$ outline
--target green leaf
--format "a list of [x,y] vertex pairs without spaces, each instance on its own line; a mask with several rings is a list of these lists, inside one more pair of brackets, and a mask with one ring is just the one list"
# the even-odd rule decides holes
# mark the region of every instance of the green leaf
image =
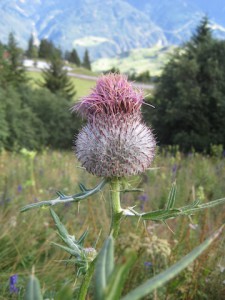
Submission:
[[208,208],[214,207],[218,205],[220,205],[224,203],[225,203],[225,198],[221,198],[221,199],[214,200],[203,204],[200,204],[194,207],[187,207],[189,206],[185,207],[179,209],[181,210],[183,214],[190,214],[197,211]]
[[[56,226],[58,230],[60,236],[63,241],[68,245],[70,249],[77,253],[81,252],[80,251],[80,247],[78,244],[78,243],[74,237],[70,235],[69,234],[65,227],[61,222],[59,218],[56,213],[55,213],[53,209],[50,208],[50,211],[53,218]],[[71,254],[74,255],[76,254]]]
[[72,288],[68,285],[65,286],[58,292],[54,298],[54,300],[74,300],[73,293],[73,292]]
[[79,185],[82,190],[84,188],[86,189],[80,193],[71,196],[67,196],[63,194],[63,193],[59,191],[57,192],[58,198],[50,200],[43,201],[27,205],[20,210],[22,212],[24,212],[33,208],[41,207],[52,206],[61,203],[66,204],[64,203],[74,202],[78,202],[100,191],[108,181],[107,179],[103,179],[95,188],[87,190],[82,184],[82,187]]
[[175,181],[172,185],[169,195],[168,200],[166,207],[167,210],[172,209],[174,206],[176,197],[176,193],[177,187],[176,188],[176,183]]
[[86,230],[80,237],[77,242],[80,246],[83,246],[84,241],[88,233],[88,230]]
[[136,260],[137,256],[136,255],[133,251],[128,251],[130,252],[127,252],[123,262],[121,265],[116,266],[116,267],[112,273],[107,283],[107,286],[105,292],[105,299],[110,300],[115,300],[120,299],[121,293],[124,286],[125,281],[131,268]]
[[29,278],[28,284],[27,284],[25,292],[24,300],[43,300],[43,299],[40,286],[39,280],[32,274]]
[[147,213],[143,213],[139,215],[142,219],[147,220],[160,221],[165,220],[171,218],[173,218],[177,216],[181,213],[180,209],[171,209],[169,210],[160,210],[154,211]]
[[88,189],[86,189],[86,187],[81,183],[79,183],[79,187],[82,192],[88,191]]
[[79,257],[80,252],[72,249],[68,247],[64,246],[54,242],[52,242],[50,243],[62,249],[63,250],[64,250],[73,256],[78,257]]
[[109,238],[109,243],[107,248],[106,257],[106,269],[105,271],[106,275],[106,279],[107,281],[112,272],[114,268],[114,241],[112,237]]
[[[110,258],[112,254],[113,240],[114,239],[110,236],[105,242],[100,252],[99,253],[96,264],[95,275],[95,299],[98,300],[104,300],[104,293],[107,283],[107,276],[110,276],[109,271],[111,268],[112,263],[110,263],[110,267],[107,266],[108,264],[107,258],[109,257]],[[108,252],[111,253],[111,254],[108,254]]]
[[140,299],[145,296],[148,295],[156,289],[160,287],[173,278],[179,273],[182,271],[190,264],[200,255],[201,255],[203,251],[207,249],[211,244],[222,232],[224,225],[210,237],[204,241],[201,245],[197,247],[184,257],[178,262],[163,272],[149,280],[132,291],[130,292],[124,297],[120,300],[136,300]]
[[164,221],[168,219],[183,215],[191,215],[196,212],[204,209],[214,207],[221,204],[225,203],[225,198],[222,198],[202,204],[199,204],[199,200],[194,201],[192,204],[176,209],[176,208],[165,210],[158,210],[150,212],[145,213],[141,213],[141,214],[135,211],[131,208],[129,208],[129,210],[132,214],[127,213],[123,213],[128,217],[137,217],[141,218],[145,220],[160,221]]

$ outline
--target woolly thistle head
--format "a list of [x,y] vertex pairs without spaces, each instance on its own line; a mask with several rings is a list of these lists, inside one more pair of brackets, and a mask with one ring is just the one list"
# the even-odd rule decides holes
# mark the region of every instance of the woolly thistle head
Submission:
[[117,74],[109,74],[99,78],[96,86],[90,95],[81,99],[83,100],[72,109],[77,111],[83,116],[87,117],[88,122],[78,135],[75,146],[75,151],[78,159],[88,172],[101,177],[120,177],[132,175],[142,172],[150,166],[154,156],[156,143],[150,128],[145,125],[142,121],[140,108],[143,102],[143,93],[134,89],[124,76]]
[[80,102],[71,109],[76,111],[84,117],[88,118],[92,118],[97,115],[107,114],[108,115],[124,114],[135,115],[140,114],[140,109],[143,102],[144,95],[142,91],[134,90],[132,86],[128,81],[126,77],[122,75],[116,74],[111,74],[104,76],[100,77],[97,81],[96,87],[93,89],[91,94],[83,98],[81,102]]

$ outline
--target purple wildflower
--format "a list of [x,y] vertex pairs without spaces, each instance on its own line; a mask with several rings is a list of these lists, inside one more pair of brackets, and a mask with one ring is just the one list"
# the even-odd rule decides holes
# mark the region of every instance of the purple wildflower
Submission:
[[139,200],[145,202],[148,200],[148,195],[147,194],[143,194],[139,196]]
[[156,143],[153,135],[150,129],[142,121],[141,113],[140,109],[143,102],[143,93],[134,89],[124,76],[117,74],[110,74],[105,76],[100,77],[95,88],[89,96],[83,98],[73,109],[79,112],[80,114],[88,119],[88,123],[81,131],[78,136],[75,149],[78,159],[87,171],[98,176],[111,177],[119,177],[136,174],[142,172],[150,166],[154,156]]
[[92,118],[98,114],[115,115],[123,113],[128,114],[140,115],[140,108],[143,102],[144,95],[142,91],[138,90],[134,90],[132,84],[128,82],[127,77],[122,75],[116,74],[107,74],[109,75],[101,76],[98,80],[95,88],[93,88],[92,93],[82,99],[82,101],[75,105],[72,110],[80,113],[83,117]]
[[15,275],[10,276],[9,281],[9,285],[10,293],[18,293],[19,290],[17,286],[16,288],[16,284],[18,279],[18,275],[17,274],[13,274]]
[[20,185],[18,185],[17,190],[19,193],[22,192],[22,186]]
[[152,267],[152,263],[148,261],[146,261],[145,263],[144,261],[144,266],[146,269],[150,269]]
[[148,199],[148,195],[147,194],[143,194],[139,196],[140,204],[140,210],[144,210],[144,205],[145,203]]

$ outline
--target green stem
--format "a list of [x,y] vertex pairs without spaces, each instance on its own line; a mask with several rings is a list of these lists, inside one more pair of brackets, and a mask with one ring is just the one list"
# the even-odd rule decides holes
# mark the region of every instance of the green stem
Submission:
[[120,204],[120,182],[119,178],[114,178],[110,181],[111,189],[111,206],[112,212],[111,221],[110,234],[112,234],[114,238],[117,238],[119,231],[121,218],[122,216],[122,210]]
[[[110,181],[111,191],[111,199],[112,217],[111,221],[110,234],[112,234],[115,239],[118,235],[120,225],[120,221],[122,216],[122,210],[120,204],[120,182],[118,178],[114,178]],[[78,299],[81,300],[85,300],[87,295],[88,289],[90,285],[91,280],[93,276],[95,268],[96,258],[90,265],[84,277],[79,290]]]
[[85,300],[87,295],[88,289],[90,285],[91,280],[94,273],[95,268],[95,264],[96,260],[95,258],[91,263],[87,271],[87,272],[84,277],[80,287],[78,297],[77,299],[80,300]]

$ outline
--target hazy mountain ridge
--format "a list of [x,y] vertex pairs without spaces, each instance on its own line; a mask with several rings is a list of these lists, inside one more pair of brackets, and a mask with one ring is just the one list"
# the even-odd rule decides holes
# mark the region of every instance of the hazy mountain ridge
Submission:
[[220,0],[218,0],[221,6],[216,8],[217,4],[205,3],[201,0],[196,1],[192,0],[185,1],[181,0],[175,0],[169,3],[165,0],[151,0],[147,1],[143,0],[108,0],[104,1],[98,0],[66,0],[62,1],[56,0],[51,0],[47,1],[41,0],[4,0],[0,2],[0,41],[6,42],[10,30],[15,33],[20,45],[25,48],[31,32],[39,39],[44,38],[50,39],[64,50],[76,47],[79,53],[82,54],[85,48],[88,48],[92,59],[103,57],[111,57],[136,48],[145,48],[157,45],[167,46],[173,44],[178,44],[188,39],[201,18],[208,12],[208,16],[212,19],[212,26],[219,37],[225,38],[225,13],[225,4]]

